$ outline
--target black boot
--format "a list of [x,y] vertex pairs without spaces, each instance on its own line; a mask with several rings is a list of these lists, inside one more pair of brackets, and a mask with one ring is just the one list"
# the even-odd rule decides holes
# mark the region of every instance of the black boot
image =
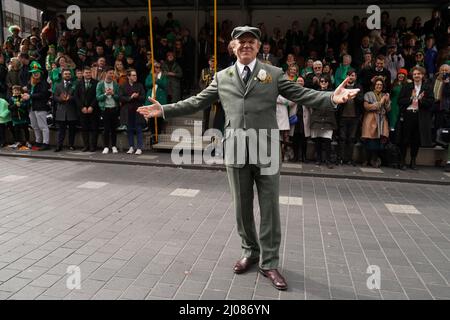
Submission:
[[301,162],[306,163],[307,163],[306,154],[307,156],[307,143],[306,141],[302,141],[301,148]]
[[414,157],[415,158],[411,158],[410,167],[412,170],[418,170],[417,166],[416,165],[416,158]]
[[402,170],[406,170],[407,168],[405,163],[405,159],[403,156],[401,160],[400,167],[398,167]]
[[83,152],[87,152],[89,149],[89,132],[85,131],[83,131],[82,134],[83,146],[84,146],[81,151]]
[[447,162],[446,166],[445,164],[445,170],[444,168],[445,172],[450,172],[450,162]]

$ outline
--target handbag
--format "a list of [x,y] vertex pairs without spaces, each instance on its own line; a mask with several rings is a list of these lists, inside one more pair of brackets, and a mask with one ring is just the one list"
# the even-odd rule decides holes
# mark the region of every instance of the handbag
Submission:
[[296,114],[295,114],[289,117],[289,123],[290,125],[294,125],[298,123],[298,118]]
[[450,143],[450,128],[441,128],[437,130],[436,138],[436,142],[439,144],[446,146]]

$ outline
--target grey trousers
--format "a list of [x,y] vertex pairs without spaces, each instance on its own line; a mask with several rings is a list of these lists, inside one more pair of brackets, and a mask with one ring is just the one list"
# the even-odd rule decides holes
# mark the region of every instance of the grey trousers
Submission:
[[47,122],[47,112],[45,111],[30,111],[29,116],[32,128],[33,128],[36,140],[36,143],[40,143],[49,144],[49,130]]
[[[262,175],[259,167],[251,164],[247,164],[242,168],[235,168],[227,166],[227,173],[233,199],[236,216],[237,226],[237,230],[242,240],[241,244],[243,251],[242,257],[247,257],[258,258],[261,254],[260,267],[266,270],[278,268],[279,262],[279,251],[281,240],[281,231],[279,207],[279,183],[280,175],[279,171],[273,175]],[[256,231],[253,206],[254,192],[253,185],[256,184],[260,210],[260,227],[259,238]]]

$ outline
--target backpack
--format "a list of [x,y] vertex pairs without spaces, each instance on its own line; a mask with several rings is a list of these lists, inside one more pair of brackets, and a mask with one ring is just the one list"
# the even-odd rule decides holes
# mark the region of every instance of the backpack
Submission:
[[384,165],[389,167],[396,168],[400,168],[401,160],[401,153],[400,149],[397,145],[390,142],[385,145],[384,152]]

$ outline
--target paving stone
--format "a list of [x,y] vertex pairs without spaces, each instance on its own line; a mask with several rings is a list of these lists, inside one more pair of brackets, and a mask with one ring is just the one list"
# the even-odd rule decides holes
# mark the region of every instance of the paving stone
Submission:
[[[205,282],[194,281],[190,280],[185,280],[181,286],[179,291],[183,293],[197,295],[201,295],[201,294],[205,288],[206,284]],[[216,288],[210,288],[213,289],[218,289]]]
[[49,274],[44,274],[42,275],[30,283],[31,286],[38,287],[50,288],[52,286],[59,280],[61,279],[61,276]]
[[226,298],[227,294],[227,292],[226,291],[218,290],[205,290],[202,295],[201,294],[200,300],[222,300]]
[[174,285],[168,284],[158,284],[151,290],[150,295],[153,296],[167,298],[172,298],[177,290],[178,287]]
[[31,300],[35,299],[40,295],[47,289],[43,288],[29,286],[27,286],[22,289],[10,297],[9,299],[14,300]]
[[[144,166],[133,166],[133,170],[125,170],[126,166],[94,162],[101,154],[90,155],[94,161],[89,164],[56,160],[42,163],[43,171],[49,168],[59,173],[58,180],[47,176],[26,178],[0,182],[12,190],[21,190],[21,198],[43,199],[42,203],[25,203],[12,193],[0,193],[0,299],[178,299],[282,299],[442,299],[448,299],[450,243],[447,236],[450,231],[448,213],[450,185],[440,185],[307,177],[281,175],[280,182],[281,221],[283,226],[280,262],[282,274],[288,279],[289,291],[280,292],[272,287],[269,280],[259,275],[256,266],[244,275],[235,275],[231,269],[241,251],[226,174],[222,171],[208,171],[211,179],[205,180],[203,171]],[[441,170],[421,168],[420,172],[400,172],[390,168],[382,168],[383,173],[367,172],[345,166],[335,168],[334,174],[374,177],[389,180],[397,174],[412,179],[423,177],[443,177]],[[368,265],[378,265],[381,270],[381,291],[367,289]],[[67,288],[67,266],[81,267],[81,290]],[[1,165],[9,175],[18,175],[16,159],[4,157]],[[292,171],[326,173],[330,170],[304,164]],[[96,189],[75,188],[89,181],[103,183],[89,186]],[[35,167],[38,160],[31,158],[23,166]],[[255,196],[255,218],[259,225],[258,200]],[[165,161],[170,155],[158,154],[158,161]],[[151,153],[142,161],[153,161]],[[175,189],[185,189],[174,193],[180,196],[169,195]],[[40,186],[28,188],[30,181]]]
[[133,282],[133,280],[125,278],[113,277],[108,281],[104,287],[105,289],[116,290],[123,290],[127,289],[129,285]]
[[144,287],[137,286],[135,285],[130,285],[126,290],[120,297],[120,299],[139,300],[143,300],[149,294],[150,290]]
[[122,293],[122,291],[118,290],[101,289],[94,295],[93,300],[115,300],[119,298]]

